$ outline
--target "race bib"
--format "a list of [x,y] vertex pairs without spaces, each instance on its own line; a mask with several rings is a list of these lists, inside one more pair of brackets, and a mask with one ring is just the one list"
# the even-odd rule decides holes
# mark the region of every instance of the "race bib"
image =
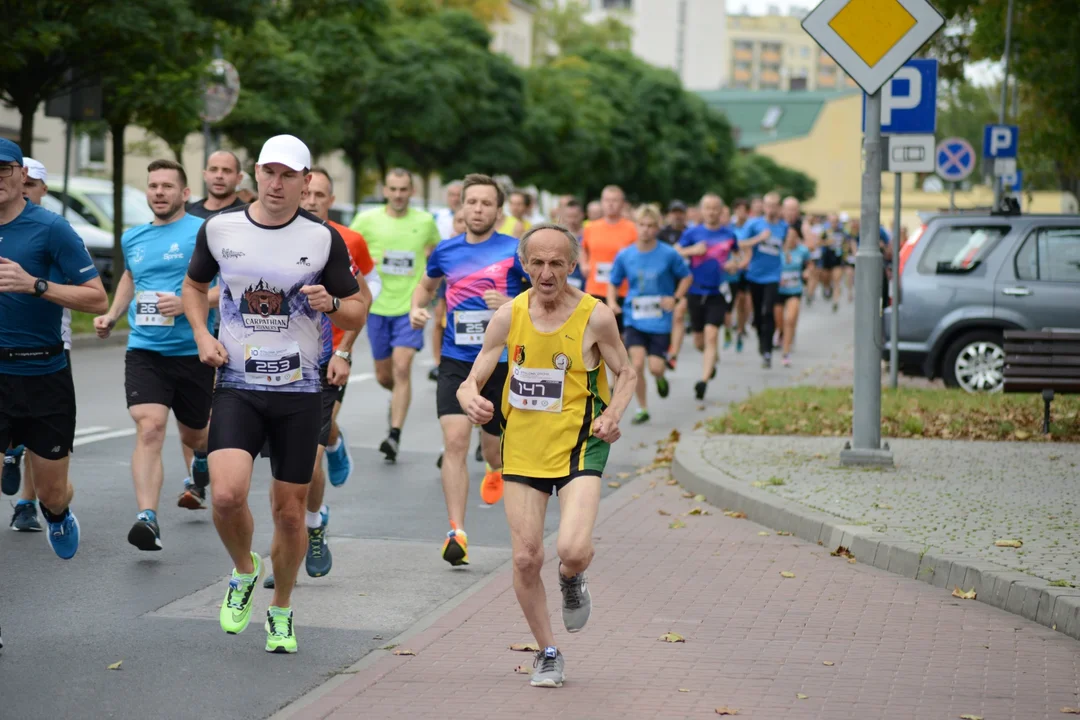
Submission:
[[382,272],[385,274],[401,276],[409,276],[414,274],[415,257],[415,253],[411,251],[386,250],[383,256],[382,263]]
[[772,256],[778,256],[782,245],[782,241],[776,237],[771,237],[758,245],[757,247],[761,253]]
[[798,288],[801,282],[801,273],[798,271],[784,271],[781,276],[780,287],[787,288]]
[[514,366],[509,381],[509,404],[514,408],[528,411],[561,412],[565,374],[565,370],[525,368]]
[[661,296],[638,296],[633,298],[632,303],[632,314],[635,319],[658,319],[663,317],[663,311],[660,305]]
[[567,284],[580,290],[583,288],[583,280],[578,277],[567,277]]
[[731,289],[729,283],[726,282],[721,284],[719,288],[720,292],[725,299],[725,300],[729,305],[732,301],[732,294]]
[[611,274],[613,267],[613,263],[596,263],[595,270],[595,281],[602,283],[609,283]]
[[454,319],[455,345],[482,345],[487,326],[494,314],[494,310],[466,311],[455,311]]
[[[158,293],[154,291],[138,292],[136,296],[135,321],[136,326],[174,326],[175,317],[166,317],[161,314],[158,307]],[[174,293],[166,293],[162,293],[174,295]]]
[[275,349],[245,344],[245,382],[253,385],[276,386],[288,385],[302,379],[301,353],[298,344],[294,343],[285,348]]

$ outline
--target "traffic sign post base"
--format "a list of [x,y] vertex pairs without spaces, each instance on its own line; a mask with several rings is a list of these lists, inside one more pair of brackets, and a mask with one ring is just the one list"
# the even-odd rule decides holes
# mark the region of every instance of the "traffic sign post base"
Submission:
[[894,467],[894,457],[886,442],[883,448],[878,450],[852,449],[849,443],[840,454],[840,462],[843,467]]

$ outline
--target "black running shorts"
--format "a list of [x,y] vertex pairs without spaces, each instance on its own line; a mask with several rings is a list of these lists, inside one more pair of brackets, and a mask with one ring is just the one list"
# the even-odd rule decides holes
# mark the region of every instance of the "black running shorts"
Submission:
[[208,449],[211,454],[217,450],[234,448],[246,451],[254,458],[258,456],[265,443],[268,443],[272,474],[276,480],[297,484],[309,484],[313,472],[324,411],[322,393],[278,392],[217,387],[213,397],[213,420],[210,424]]
[[50,374],[31,376],[0,374],[0,446],[4,449],[22,444],[35,454],[49,460],[60,460],[72,451],[76,422],[76,401],[71,371],[68,367]]
[[625,328],[623,335],[624,344],[627,349],[637,346],[643,347],[648,355],[666,359],[671,342],[671,333],[645,333],[632,326]]
[[334,406],[342,399],[346,385],[339,387],[330,384],[327,380],[328,365],[322,365],[320,369],[320,377],[322,384],[322,411],[320,431],[318,444],[324,448],[328,445],[332,424]]
[[694,333],[703,332],[706,325],[711,325],[718,328],[724,326],[724,317],[727,311],[727,304],[723,295],[719,294],[711,295],[697,295],[691,294],[687,297],[691,328]]
[[524,484],[549,496],[553,494],[558,495],[564,487],[577,478],[585,476],[599,477],[603,474],[593,470],[588,470],[557,478],[540,478],[518,475],[503,475],[504,481]]
[[215,369],[202,363],[197,355],[185,356],[165,356],[155,352],[141,349],[127,350],[125,361],[125,391],[128,407],[141,404],[159,404],[171,408],[178,422],[194,430],[204,429],[209,421],[215,378]]
[[[446,415],[466,415],[458,401],[456,393],[471,371],[473,364],[444,356],[440,362],[437,383],[437,414],[440,418]],[[487,434],[499,437],[502,432],[502,395],[508,372],[508,363],[499,362],[496,366],[491,376],[481,390],[481,395],[494,404],[495,410],[493,418],[481,427]]]

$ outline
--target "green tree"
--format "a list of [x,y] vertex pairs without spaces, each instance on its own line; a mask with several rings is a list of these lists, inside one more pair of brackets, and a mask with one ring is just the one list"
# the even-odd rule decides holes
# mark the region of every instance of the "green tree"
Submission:
[[614,50],[629,50],[634,31],[616,15],[608,14],[599,22],[591,23],[586,20],[588,5],[580,0],[534,0],[531,4],[538,8],[534,18],[534,62],[542,63],[560,55],[573,55],[593,47]]

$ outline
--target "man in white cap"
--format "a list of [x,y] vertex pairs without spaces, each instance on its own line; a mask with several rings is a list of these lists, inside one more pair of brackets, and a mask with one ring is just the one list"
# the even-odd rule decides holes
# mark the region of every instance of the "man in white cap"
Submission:
[[[253,519],[247,502],[254,459],[268,442],[272,473],[271,503],[275,529],[271,549],[275,580],[274,598],[266,617],[267,652],[296,653],[297,646],[290,600],[298,569],[306,554],[305,506],[322,424],[322,386],[320,378],[321,313],[343,330],[359,330],[365,322],[369,308],[353,270],[348,248],[337,230],[299,206],[310,181],[311,156],[306,144],[292,135],[278,135],[265,142],[256,165],[257,200],[249,206],[226,210],[208,219],[200,229],[183,288],[183,303],[204,363],[219,369],[213,402],[208,445],[214,522],[235,565],[219,617],[222,629],[231,635],[244,631],[250,619],[254,589],[262,569],[262,558],[252,550]],[[209,283],[220,275],[221,340],[207,330]]]

